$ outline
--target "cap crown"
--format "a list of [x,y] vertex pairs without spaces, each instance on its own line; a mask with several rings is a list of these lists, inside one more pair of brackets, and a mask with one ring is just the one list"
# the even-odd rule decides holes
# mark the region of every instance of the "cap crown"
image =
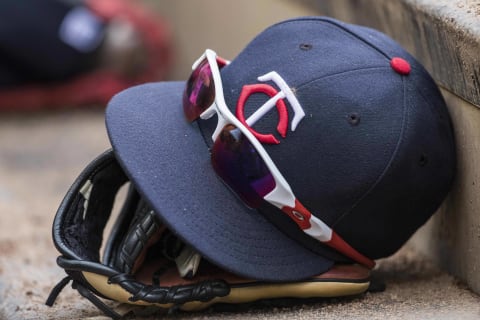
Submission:
[[[284,138],[276,130],[281,117],[274,107],[251,127],[258,133],[274,133],[280,144],[263,144],[271,158],[290,185],[297,198],[314,214],[329,225],[356,249],[372,258],[384,257],[396,251],[437,209],[450,188],[455,168],[455,149],[450,119],[444,101],[434,82],[420,64],[396,43],[380,32],[367,28],[345,24],[326,18],[313,17],[287,21],[270,27],[254,39],[221,73],[226,104],[235,115],[240,107],[247,118],[272,96],[260,92],[248,94],[244,103],[239,99],[246,85],[266,84],[281,92],[278,84],[271,81],[259,81],[258,77],[274,71],[284,80],[294,94],[306,115],[292,132],[293,109],[288,99],[283,99],[287,106],[288,130]],[[330,251],[298,230],[295,224],[273,206],[266,205],[260,210],[285,232],[312,249],[331,255]],[[400,57],[411,67],[410,73],[391,67],[391,59]],[[213,120],[198,123],[203,131],[212,131],[215,125]]]

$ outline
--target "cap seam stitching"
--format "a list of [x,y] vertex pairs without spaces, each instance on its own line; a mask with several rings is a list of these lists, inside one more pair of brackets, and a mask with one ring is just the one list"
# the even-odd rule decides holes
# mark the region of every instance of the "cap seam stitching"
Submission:
[[360,42],[368,47],[373,49],[379,53],[383,56],[388,60],[392,59],[389,55],[378,47],[374,45],[369,42],[364,38],[361,36],[354,33],[348,29],[344,26],[329,19],[321,18],[314,19],[316,18],[314,17],[310,17],[312,18],[307,18],[299,20],[300,19],[294,19],[285,21],[284,23],[295,23],[304,21],[319,22],[323,22],[337,27],[343,31],[343,32],[360,41]]
[[360,41],[369,47],[373,48],[375,50],[384,56],[388,60],[392,59],[391,58],[388,54],[376,46],[369,42],[361,36],[357,34],[354,33],[342,25],[330,20],[324,20],[327,22],[331,24],[335,25],[340,28],[344,31]]
[[384,66],[371,66],[367,67],[364,67],[353,70],[347,70],[339,72],[327,74],[317,78],[312,79],[296,87],[295,88],[295,89],[299,89],[312,83],[320,80],[324,80],[329,78],[331,77],[338,76],[344,74],[355,73],[360,71],[371,70],[375,70],[390,69],[390,67]]
[[398,140],[394,150],[387,164],[382,172],[369,189],[347,210],[332,224],[332,228],[335,228],[336,225],[341,222],[341,220],[347,216],[373,191],[382,180],[388,171],[392,164],[399,150],[402,143],[408,121],[408,108],[406,104],[406,91],[405,78],[406,77],[402,76],[403,94],[403,107],[404,109],[403,114],[402,125]]

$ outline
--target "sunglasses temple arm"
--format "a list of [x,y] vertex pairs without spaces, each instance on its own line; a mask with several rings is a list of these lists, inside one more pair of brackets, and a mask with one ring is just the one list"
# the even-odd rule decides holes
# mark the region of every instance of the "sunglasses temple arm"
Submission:
[[369,268],[369,269],[373,269],[375,266],[375,262],[362,254],[352,247],[341,237],[334,231],[319,219],[313,216],[311,216],[309,220],[309,227],[305,228],[301,227],[305,233],[327,245],[336,251]]
[[375,268],[375,262],[360,253],[352,247],[346,242],[337,234],[332,230],[332,236],[331,240],[325,243],[337,251],[341,253],[359,263],[371,269]]
[[289,216],[303,231],[305,233],[311,237],[327,245],[338,252],[371,269],[375,266],[375,262],[367,257],[363,255],[353,248],[327,225],[323,221],[312,215],[296,198],[294,207],[285,206],[280,209]]

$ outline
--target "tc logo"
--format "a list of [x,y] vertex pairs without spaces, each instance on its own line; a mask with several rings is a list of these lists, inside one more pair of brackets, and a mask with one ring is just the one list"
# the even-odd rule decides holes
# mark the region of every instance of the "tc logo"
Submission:
[[[291,130],[294,131],[299,123],[305,115],[305,113],[299,102],[290,88],[283,78],[277,72],[273,71],[257,78],[262,82],[272,81],[276,84],[280,91],[269,85],[264,83],[247,85],[243,86],[242,91],[240,94],[236,109],[236,116],[255,137],[262,143],[275,144],[281,143],[273,134],[263,134],[258,132],[251,127],[260,119],[264,116],[275,106],[279,115],[277,130],[280,135],[285,139],[288,127],[288,109],[283,99],[287,99],[290,105],[293,110],[294,114],[291,124]],[[245,119],[245,104],[249,97],[256,93],[262,93],[267,95],[271,98],[261,106],[247,119]]]

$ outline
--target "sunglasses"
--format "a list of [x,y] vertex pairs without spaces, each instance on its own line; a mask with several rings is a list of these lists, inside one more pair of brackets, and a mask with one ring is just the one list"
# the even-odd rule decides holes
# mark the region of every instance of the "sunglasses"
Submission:
[[[338,235],[327,224],[310,213],[295,196],[289,185],[276,166],[262,145],[240,120],[233,115],[227,106],[224,97],[220,69],[229,64],[227,60],[218,57],[214,51],[207,49],[205,53],[192,65],[193,72],[187,82],[183,97],[183,107],[186,118],[191,122],[199,119],[207,119],[217,114],[218,119],[217,126],[212,137],[214,142],[211,152],[211,162],[216,173],[250,208],[258,208],[264,200],[275,206],[292,219],[304,233],[330,247],[357,262],[370,268],[375,267],[375,262],[357,251]],[[248,125],[254,125],[247,119]]]

